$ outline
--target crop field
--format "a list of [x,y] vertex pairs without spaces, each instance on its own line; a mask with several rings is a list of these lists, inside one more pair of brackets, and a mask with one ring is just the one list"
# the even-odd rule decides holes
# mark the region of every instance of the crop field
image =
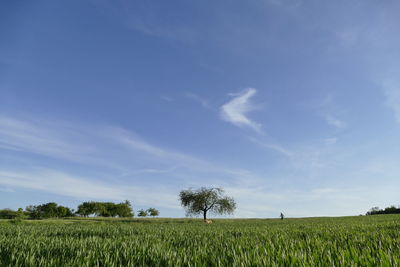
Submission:
[[208,225],[197,219],[133,219],[129,220],[75,219],[14,222],[10,221],[0,222],[0,266],[400,266],[400,215],[378,215],[354,217],[290,219],[281,220],[273,219],[219,219]]

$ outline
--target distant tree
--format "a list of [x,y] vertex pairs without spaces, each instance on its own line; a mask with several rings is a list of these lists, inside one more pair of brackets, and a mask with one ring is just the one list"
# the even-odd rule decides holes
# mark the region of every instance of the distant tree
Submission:
[[40,218],[40,214],[38,210],[35,206],[31,205],[27,206],[25,210],[26,210],[26,212],[29,216],[30,218],[34,219],[38,219]]
[[399,213],[400,210],[393,205],[392,206],[385,208],[384,213],[387,214],[394,214]]
[[86,217],[91,216],[89,215],[94,215],[96,212],[96,203],[94,202],[84,202],[78,206],[78,211],[77,209],[76,214]]
[[201,187],[200,189],[194,190],[190,189],[186,190],[182,190],[179,195],[181,205],[185,208],[187,215],[195,215],[202,214],[204,220],[207,220],[207,213],[210,212],[218,214],[229,214],[233,213],[236,208],[236,204],[233,198],[224,195],[224,190],[221,188],[211,188]]
[[146,213],[148,212],[146,211],[142,209],[138,211],[138,216],[141,217],[145,217],[149,214]]
[[116,204],[116,213],[118,217],[132,217],[134,216],[132,206],[130,202],[131,201],[126,200],[126,201],[122,203]]
[[40,217],[45,218],[52,218],[57,217],[58,211],[58,207],[57,203],[53,202],[50,202],[48,203],[36,206],[37,210],[38,209],[40,216]]
[[60,206],[56,203],[54,202],[50,202],[45,204],[34,206],[29,206],[26,208],[26,212],[28,213],[30,217],[34,219],[51,218],[56,218],[69,217],[74,216],[72,212],[68,207]]
[[57,208],[56,215],[57,213],[56,217],[71,217],[75,214],[67,207],[61,206],[58,206]]
[[369,210],[366,214],[367,215],[371,215],[388,214],[399,214],[400,212],[400,207],[397,207],[392,205],[392,206],[386,208],[382,210],[383,209],[379,209],[379,207],[374,207]]
[[78,209],[76,213],[80,215],[85,217],[90,216],[115,217],[130,217],[134,216],[132,207],[130,202],[127,200],[124,202],[116,204],[111,202],[84,202],[78,206]]
[[369,212],[372,213],[376,213],[380,211],[380,208],[377,206],[373,207],[372,207]]
[[157,209],[153,208],[149,208],[147,211],[147,212],[149,215],[150,216],[154,217],[159,216],[159,211]]
[[115,208],[115,204],[110,202],[95,202],[96,212],[95,212],[97,216],[106,217],[115,217],[116,215]]

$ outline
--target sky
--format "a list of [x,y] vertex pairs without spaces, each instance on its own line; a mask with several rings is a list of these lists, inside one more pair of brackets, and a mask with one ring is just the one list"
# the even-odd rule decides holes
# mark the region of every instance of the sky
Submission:
[[152,207],[159,209],[162,217],[185,217],[178,198],[179,190],[203,187],[221,187],[238,202],[233,218],[278,217],[282,211],[287,217],[362,215],[374,206],[384,207],[400,204],[400,33],[400,2],[392,0],[338,1],[301,0],[141,1],[117,0],[23,1],[0,1],[0,208],[18,208],[52,201],[74,208],[83,201],[131,201],[135,210]]

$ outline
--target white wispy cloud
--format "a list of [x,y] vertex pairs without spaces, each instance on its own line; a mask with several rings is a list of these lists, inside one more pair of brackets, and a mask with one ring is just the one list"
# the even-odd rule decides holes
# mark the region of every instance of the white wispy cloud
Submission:
[[0,192],[12,193],[15,192],[12,188],[6,187],[0,187]]
[[386,81],[383,83],[384,93],[386,97],[386,102],[389,108],[390,107],[393,111],[396,119],[400,124],[400,88],[399,83],[397,83],[393,81]]
[[[172,205],[178,209],[177,192],[183,187],[211,185],[219,186],[228,181],[255,180],[257,176],[248,171],[237,168],[231,168],[184,153],[158,146],[147,141],[131,131],[118,127],[68,123],[63,121],[29,117],[19,118],[2,115],[0,119],[0,185],[15,188],[19,187],[82,199],[107,199],[116,200],[131,199],[140,203],[159,203],[158,195],[164,195],[172,200],[161,200],[168,204],[169,209]],[[55,168],[48,164],[48,159],[57,163]]]
[[347,125],[346,124],[345,122],[330,114],[324,114],[323,116],[326,122],[330,125],[339,129],[343,128]]
[[170,167],[172,168],[164,169],[156,169],[154,168],[142,169],[135,171],[138,173],[146,173],[159,174],[163,174],[172,172],[178,168],[176,167]]
[[[82,123],[76,124],[63,122],[60,120],[26,119],[3,116],[0,126],[0,138],[2,146],[0,150],[0,186],[17,191],[21,188],[26,188],[32,191],[51,193],[81,200],[95,199],[116,201],[131,200],[137,206],[155,206],[169,211],[165,216],[184,216],[177,198],[179,190],[190,187],[211,186],[221,186],[238,201],[237,217],[269,217],[282,211],[289,216],[300,216],[354,214],[368,209],[372,200],[368,199],[371,190],[344,192],[336,180],[341,179],[347,184],[356,178],[366,184],[374,179],[377,175],[369,170],[363,172],[346,174],[349,169],[362,169],[348,159],[361,157],[360,164],[367,164],[361,154],[352,154],[354,149],[341,151],[335,146],[330,145],[335,139],[324,139],[315,144],[287,148],[264,142],[265,147],[286,156],[277,166],[282,166],[279,172],[271,172],[267,167],[261,172],[245,169],[240,166],[229,166],[164,147],[139,136],[131,131],[113,126],[96,126]],[[346,204],[352,200],[357,201],[353,209],[349,209]],[[385,194],[385,203],[394,198],[391,194]],[[398,167],[394,167],[389,173],[398,173]],[[384,166],[385,173],[378,176],[387,175],[388,168]],[[378,196],[374,201],[381,206],[379,200]]]
[[100,148],[92,144],[97,143],[104,143],[108,142],[99,134],[93,133],[102,133],[108,130],[105,128],[100,130],[94,125],[87,127],[80,125],[63,122],[62,123],[44,118],[39,119],[30,117],[22,119],[9,116],[0,115],[0,149],[14,150],[20,153],[31,153],[59,159],[83,163],[92,165],[105,166],[118,169],[120,166],[114,162],[109,160],[109,156],[103,154]]
[[[74,175],[56,170],[39,168],[41,169],[32,169],[28,171],[8,171],[0,170],[0,184],[6,185],[12,187],[21,187],[75,198],[83,200],[114,200],[112,201],[134,200],[134,204],[143,205],[148,205],[156,203],[161,207],[177,209],[179,206],[175,196],[175,192],[171,191],[164,187],[160,189],[156,186],[149,188],[138,187],[130,185],[111,185],[101,181],[95,180],[85,177]],[[149,191],[155,192],[149,196]]]
[[93,181],[74,175],[68,175],[62,172],[42,169],[38,171],[30,170],[29,172],[11,171],[0,171],[0,183],[5,185],[21,187],[40,190],[63,195],[81,198],[92,198],[97,199],[101,198],[110,199],[124,199],[125,195],[120,190],[104,185],[98,181]]
[[342,108],[338,107],[334,98],[332,95],[328,94],[324,98],[320,99],[315,103],[311,105],[313,109],[316,109],[317,113],[317,115],[323,119],[327,124],[335,128],[339,129],[343,129],[347,127],[347,123],[342,119],[343,115],[347,112]]
[[196,94],[188,92],[187,93],[186,91],[185,96],[188,98],[192,99],[197,102],[201,104],[204,108],[210,108],[210,105],[208,100]]
[[283,0],[266,0],[265,2],[271,5],[275,5],[274,6],[283,8],[288,9],[295,9],[299,7],[303,4],[303,0],[289,0],[291,1]]
[[350,27],[337,31],[337,33],[336,34],[340,44],[344,47],[348,48],[353,47],[358,44],[359,40],[362,35],[362,29],[361,29],[358,27]]
[[155,4],[150,2],[146,3],[139,1],[109,0],[98,1],[96,0],[91,0],[93,5],[102,10],[103,13],[107,14],[111,14],[117,18],[120,22],[130,29],[141,33],[145,35],[166,39],[175,40],[185,42],[192,42],[197,36],[197,31],[195,30],[186,23],[177,23],[169,20],[169,23],[165,23],[165,12]]
[[326,138],[325,141],[326,144],[331,145],[336,144],[338,139],[336,138]]
[[[337,150],[336,146],[324,145],[320,143],[308,148],[298,148],[292,157],[285,159],[285,166],[297,164],[294,168],[284,168],[279,171],[283,174],[275,173],[275,177],[267,182],[261,180],[251,184],[243,182],[226,186],[227,191],[238,201],[238,210],[237,217],[262,217],[274,216],[278,217],[280,212],[290,217],[305,216],[332,216],[355,215],[366,212],[369,208],[375,205],[383,207],[398,203],[400,197],[392,187],[399,182],[396,175],[400,170],[396,160],[389,160],[385,157],[370,159],[362,154],[369,145],[365,144],[349,149],[343,147]],[[360,160],[356,163],[351,157],[356,157]],[[347,203],[352,203],[351,208]]]
[[131,132],[120,128],[113,127],[109,133],[111,137],[122,143],[123,143],[133,150],[138,150],[152,155],[155,156],[161,157],[166,155],[169,154],[168,152],[163,149],[156,146],[150,144],[142,139]]
[[175,100],[171,97],[167,96],[164,95],[160,97],[162,98],[162,99],[168,102],[172,102]]
[[293,154],[293,153],[282,146],[274,143],[270,143],[264,142],[258,139],[253,137],[249,137],[248,139],[255,144],[264,148],[269,149],[282,154],[286,156],[292,156]]
[[[371,190],[365,187],[349,188],[338,186],[333,187],[318,187],[311,189],[305,189],[283,188],[278,191],[273,191],[265,187],[227,187],[227,192],[237,200],[238,204],[238,213],[234,216],[247,218],[279,216],[282,211],[288,217],[324,216],[355,215],[366,212],[370,208],[368,205],[369,195]],[[376,189],[380,197],[386,188],[380,187]],[[351,208],[348,204],[349,202],[353,203]]]
[[248,88],[241,93],[233,95],[236,96],[228,102],[221,106],[221,117],[222,119],[231,123],[239,127],[245,127],[243,126],[249,127],[256,131],[256,132],[261,133],[261,124],[258,123],[248,118],[247,114],[251,111],[258,109],[258,107],[254,105],[250,102],[250,98],[251,98],[257,93],[256,89],[252,88]]
[[190,170],[198,170],[205,169],[215,171],[224,171],[220,167],[192,156],[152,144],[131,131],[116,126],[79,124],[69,123],[59,120],[27,118],[19,118],[0,116],[0,149],[12,150],[21,153],[21,157],[27,154],[34,154],[69,162],[99,168],[109,168],[115,171],[126,173],[134,173],[138,170],[148,169],[169,169],[173,167],[180,166]]

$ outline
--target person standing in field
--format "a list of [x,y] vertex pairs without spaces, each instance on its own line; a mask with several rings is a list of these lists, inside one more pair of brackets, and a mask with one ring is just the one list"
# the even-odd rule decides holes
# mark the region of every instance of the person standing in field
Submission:
[[282,213],[280,213],[280,217],[282,221],[284,218],[284,214]]

